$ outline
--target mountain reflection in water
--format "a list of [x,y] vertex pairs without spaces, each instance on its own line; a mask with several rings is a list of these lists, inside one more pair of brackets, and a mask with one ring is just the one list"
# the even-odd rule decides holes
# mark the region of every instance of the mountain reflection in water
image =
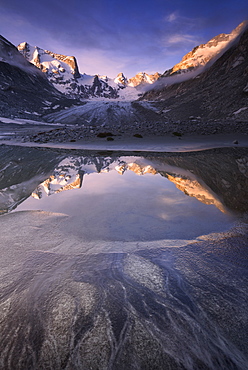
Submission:
[[[97,156],[74,156],[65,157],[54,169],[51,175],[36,187],[33,191],[30,198],[17,207],[17,211],[24,210],[42,210],[68,214],[72,219],[75,232],[84,240],[118,240],[122,241],[172,239],[191,239],[200,235],[224,230],[230,226],[233,219],[230,212],[217,194],[212,191],[204,182],[190,171],[167,163],[160,159],[137,156],[103,157]],[[226,214],[222,215],[214,206]],[[209,207],[204,205],[214,205]]]
[[[248,207],[247,187],[248,183],[248,150],[243,148],[219,149],[189,153],[121,153],[100,153],[0,146],[0,197],[2,214],[0,224],[1,266],[0,285],[0,368],[7,369],[150,369],[246,369],[248,360],[247,304],[248,300],[248,259],[245,217]],[[236,220],[240,220],[232,232],[218,233],[234,225]],[[218,234],[201,236],[213,232]]]

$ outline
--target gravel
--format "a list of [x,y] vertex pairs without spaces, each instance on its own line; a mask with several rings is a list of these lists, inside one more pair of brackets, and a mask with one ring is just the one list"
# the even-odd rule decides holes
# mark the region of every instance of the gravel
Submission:
[[115,139],[115,137],[138,137],[141,139],[147,136],[156,136],[169,135],[181,137],[186,134],[206,135],[232,133],[239,133],[248,134],[248,126],[246,122],[224,121],[216,121],[202,122],[201,120],[193,119],[189,121],[178,122],[166,122],[152,123],[146,122],[143,124],[139,123],[130,125],[127,123],[119,127],[115,125],[105,124],[104,127],[98,126],[87,126],[83,125],[79,126],[66,126],[44,131],[40,131],[34,134],[24,135],[19,134],[14,138],[26,142],[45,143],[50,142],[54,143],[65,142],[74,142],[79,140],[96,138],[98,140],[109,140],[109,138]]

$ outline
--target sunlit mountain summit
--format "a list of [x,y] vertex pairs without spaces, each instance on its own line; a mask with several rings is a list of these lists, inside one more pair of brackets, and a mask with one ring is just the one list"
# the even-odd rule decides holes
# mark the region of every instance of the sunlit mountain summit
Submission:
[[112,79],[107,76],[80,74],[77,61],[74,56],[61,55],[35,46],[32,46],[25,41],[17,46],[19,51],[29,62],[33,64],[46,74],[47,77],[54,87],[69,97],[85,99],[95,97],[95,98],[130,99],[134,100],[138,97],[139,91],[134,88],[140,88],[153,83],[161,76],[158,72],[153,75],[149,75],[143,71],[132,78],[128,79],[125,77],[123,73],[119,73],[116,78]]
[[[247,90],[247,80],[242,77],[246,74],[247,62],[247,43],[248,35],[247,24],[246,20],[228,34],[223,33],[213,38],[205,44],[197,46],[183,57],[181,61],[168,70],[161,74],[157,72],[152,74],[144,72],[137,73],[134,77],[128,78],[121,71],[114,79],[104,75],[89,75],[80,72],[76,57],[64,55],[29,45],[26,41],[20,44],[17,49],[7,40],[2,37],[0,41],[0,83],[2,87],[0,91],[0,114],[6,118],[11,116],[53,122],[72,123],[76,122],[91,125],[97,122],[102,125],[113,122],[121,116],[121,124],[139,124],[140,120],[148,126],[156,125],[156,131],[160,131],[158,123],[163,122],[169,124],[188,122],[201,124],[212,119],[246,120],[248,112],[246,100]],[[151,106],[137,106],[136,102],[144,100],[152,102]],[[91,104],[92,100],[101,103],[101,108],[96,110]],[[128,102],[130,109],[126,109],[119,101]],[[113,105],[107,106],[107,101]],[[89,115],[90,110],[95,113]]]

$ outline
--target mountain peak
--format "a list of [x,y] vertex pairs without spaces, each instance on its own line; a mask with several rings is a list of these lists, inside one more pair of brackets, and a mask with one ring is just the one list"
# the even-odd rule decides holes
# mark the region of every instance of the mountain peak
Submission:
[[[55,53],[48,50],[42,49],[36,46],[32,46],[26,42],[22,42],[18,47],[19,52],[30,62],[40,69],[41,71],[45,73],[47,77],[57,90],[72,98],[88,99],[89,97],[100,98],[119,98],[119,91],[127,86],[127,79],[123,74],[119,74],[116,81],[111,80],[106,76],[95,75],[91,76],[84,74],[81,75],[79,71],[76,59],[74,56],[69,56]],[[125,98],[123,92],[121,97]]]
[[10,42],[2,36],[0,34],[0,62],[4,62],[22,69],[33,74],[38,72],[39,74],[39,70],[37,69],[31,64],[21,55],[20,54],[15,46]]
[[235,33],[239,35],[240,34],[245,31],[248,27],[248,20],[245,20],[239,24],[231,33]]
[[183,56],[180,62],[171,69],[167,71],[163,74],[164,78],[170,76],[174,74],[179,74],[192,71],[200,67],[204,67],[210,61],[220,57],[223,53],[230,45],[248,26],[248,21],[244,21],[238,26],[229,34],[222,33],[216,36],[209,40],[206,44],[202,44],[193,48],[190,52]]
[[19,51],[26,59],[44,72],[46,72],[50,78],[52,77],[56,79],[65,80],[72,77],[76,78],[80,78],[80,75],[76,59],[74,56],[68,56],[51,52],[52,51],[45,50],[36,46],[32,46],[26,42],[21,42],[17,47]]
[[124,87],[127,86],[128,81],[124,74],[121,71],[114,80],[114,82],[120,86],[120,87]]
[[[152,89],[143,96],[143,99],[163,101],[163,106],[165,107],[166,119],[180,122],[192,120],[192,126],[197,131],[197,126],[201,126],[201,122],[208,122],[206,127],[212,131],[210,120],[219,120],[224,119],[223,123],[211,132],[229,132],[229,122],[234,122],[238,119],[237,132],[243,123],[247,122],[248,116],[247,101],[248,45],[248,28],[243,32],[238,34],[238,39],[234,39],[218,56],[212,59],[207,68],[201,69],[196,78],[196,74],[188,73],[188,76],[176,76],[172,78],[165,77],[160,80],[155,89]],[[243,126],[245,133],[247,127]]]
[[140,72],[137,74],[132,79],[131,77],[128,81],[128,85],[134,87],[136,87],[140,85],[153,84],[161,75],[157,72],[153,74],[150,74],[150,75],[144,72]]

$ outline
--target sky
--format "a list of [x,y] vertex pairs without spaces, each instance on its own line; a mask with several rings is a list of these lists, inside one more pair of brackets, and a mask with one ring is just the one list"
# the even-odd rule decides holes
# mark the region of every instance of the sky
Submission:
[[81,73],[105,75],[113,78],[122,71],[129,79],[139,72],[153,73],[158,72],[162,73],[180,61],[182,57],[194,47],[207,41],[220,33],[229,33],[244,20],[248,19],[248,0],[225,1],[221,0],[99,0],[44,0],[40,1],[30,0],[0,0],[0,34],[15,45],[25,41],[32,45],[61,54],[72,55],[76,57]]

